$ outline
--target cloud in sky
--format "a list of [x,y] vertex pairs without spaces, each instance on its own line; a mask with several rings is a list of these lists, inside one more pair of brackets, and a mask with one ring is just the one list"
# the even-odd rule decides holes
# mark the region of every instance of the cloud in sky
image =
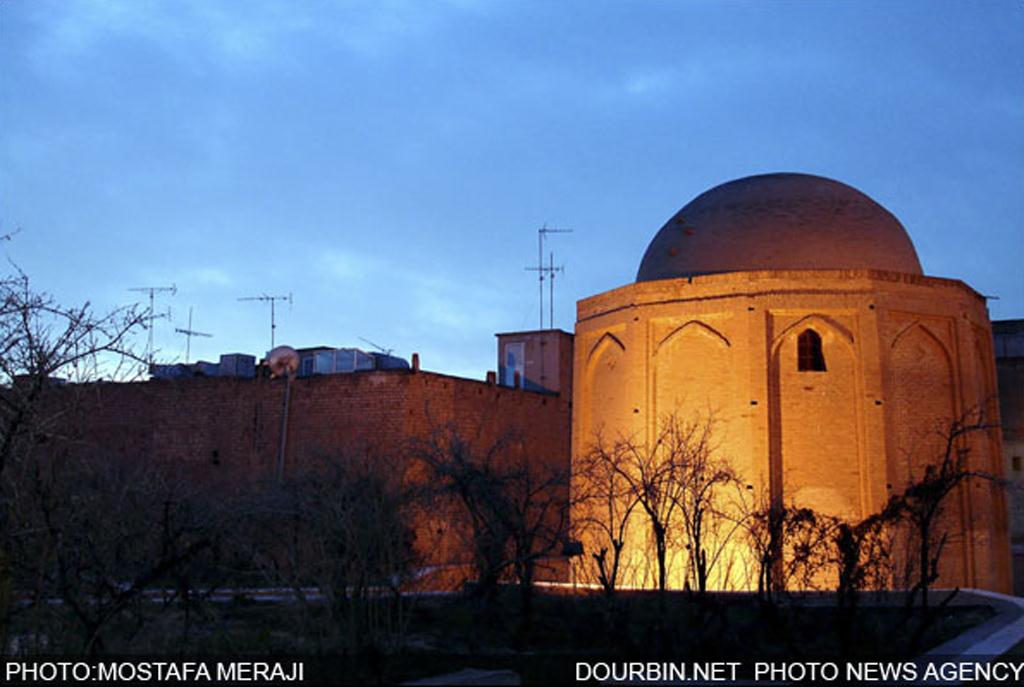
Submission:
[[185,280],[192,281],[205,286],[227,287],[233,284],[234,280],[225,270],[214,267],[206,267],[192,270],[185,276]]
[[[571,330],[575,300],[629,282],[651,236],[680,206],[712,185],[747,174],[785,170],[825,174],[859,187],[894,212],[908,228],[929,274],[961,278],[983,292],[1002,296],[991,304],[995,317],[1024,317],[1024,286],[1016,269],[1024,258],[1024,196],[1024,39],[1020,3],[906,2],[883,6],[869,3],[396,2],[61,1],[0,3],[0,222],[27,229],[3,249],[61,299],[121,302],[129,286],[178,280],[175,312],[194,311],[218,331],[215,341],[194,342],[201,356],[224,350],[263,351],[268,335],[267,313],[235,299],[255,293],[295,293],[294,308],[282,311],[279,333],[296,345],[357,345],[361,336],[477,376],[493,365],[493,332],[536,327],[536,280],[524,267],[536,261],[536,229],[546,222],[575,229],[549,244],[568,271],[559,285],[556,321]],[[169,350],[180,343],[168,327],[159,332]]]
[[362,281],[370,277],[387,278],[387,263],[375,256],[332,248],[311,257],[328,279],[332,279],[344,282]]
[[436,2],[427,4],[413,0],[353,0],[343,3],[286,3],[264,0],[251,0],[242,7],[235,3],[204,0],[179,0],[171,3],[152,0],[106,0],[99,2],[41,0],[26,10],[33,21],[48,23],[48,29],[34,45],[34,55],[40,66],[50,66],[64,58],[108,50],[112,41],[130,41],[147,44],[192,69],[221,69],[258,68],[277,61],[291,67],[304,67],[293,60],[295,43],[312,39],[327,41],[360,57],[379,58],[404,41],[430,32],[448,11],[477,12],[483,5],[464,2]]

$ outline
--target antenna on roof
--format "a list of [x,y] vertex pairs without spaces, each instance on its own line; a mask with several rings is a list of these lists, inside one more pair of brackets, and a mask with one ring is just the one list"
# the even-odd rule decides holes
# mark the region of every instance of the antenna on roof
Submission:
[[146,317],[148,333],[148,341],[146,351],[146,358],[149,365],[152,365],[154,361],[154,329],[153,324],[154,320],[166,318],[170,320],[171,314],[170,307],[166,313],[162,313],[158,315],[155,312],[155,297],[156,293],[170,292],[172,296],[176,294],[176,285],[172,284],[171,286],[156,286],[138,287],[128,288],[129,291],[148,293],[149,297],[149,306]]
[[357,337],[361,340],[380,351],[385,355],[390,355],[394,349],[387,349],[380,345],[370,340],[363,337]]
[[[538,262],[536,267],[526,267],[526,271],[534,271],[538,272],[539,282],[539,305],[540,329],[544,329],[543,318],[543,297],[545,274],[551,274],[551,279],[554,280],[553,264],[549,267],[545,266],[543,262],[543,246],[546,234],[555,233],[572,233],[573,229],[565,229],[549,228],[545,223],[538,231]],[[552,316],[548,326],[553,328],[553,306],[551,306]]]
[[240,301],[252,301],[269,302],[271,309],[271,342],[270,346],[271,350],[275,347],[275,340],[276,320],[275,307],[276,301],[287,301],[290,307],[293,302],[292,295],[290,292],[287,296],[279,295],[270,295],[264,294],[257,296],[237,298]]
[[547,271],[550,275],[549,286],[549,328],[554,328],[553,321],[553,311],[554,289],[556,273],[560,272],[564,275],[565,271],[564,264],[556,268],[554,265],[553,254],[551,251],[549,259],[550,259],[549,266]]
[[190,305],[189,311],[188,324],[187,328],[175,328],[175,332],[185,334],[186,336],[186,351],[185,362],[188,363],[190,359],[190,341],[193,336],[212,338],[213,335],[208,333],[192,330],[192,315],[193,309]]

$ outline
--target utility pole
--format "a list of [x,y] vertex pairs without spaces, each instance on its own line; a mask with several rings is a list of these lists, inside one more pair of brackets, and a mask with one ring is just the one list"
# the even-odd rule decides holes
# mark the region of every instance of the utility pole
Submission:
[[277,301],[288,301],[289,305],[293,303],[292,295],[290,292],[287,296],[279,295],[271,295],[263,294],[259,296],[245,297],[237,299],[240,301],[250,301],[269,302],[271,313],[270,323],[271,337],[271,343],[270,348],[272,351],[275,346],[275,337],[276,323],[275,306]]
[[211,338],[212,334],[196,331],[192,329],[192,315],[193,309],[190,305],[189,311],[188,324],[187,328],[175,328],[175,331],[186,335],[186,352],[185,361],[187,364],[190,360],[190,342],[192,337],[195,336]]
[[170,292],[172,296],[176,294],[176,285],[172,284],[171,286],[158,286],[138,287],[128,288],[129,291],[148,293],[149,299],[149,307],[147,312],[148,344],[147,342],[146,355],[147,363],[152,366],[154,359],[154,328],[153,324],[155,319],[170,318],[170,309],[167,313],[155,314],[155,297],[156,293]]
[[[551,273],[552,267],[546,267],[543,262],[543,251],[544,241],[547,234],[558,233],[572,233],[572,229],[565,229],[549,228],[546,224],[538,230],[538,262],[536,267],[526,267],[526,271],[534,271],[538,272],[539,284],[539,307],[540,329],[544,329],[543,316],[543,297],[545,274]],[[553,328],[553,318],[549,325]]]

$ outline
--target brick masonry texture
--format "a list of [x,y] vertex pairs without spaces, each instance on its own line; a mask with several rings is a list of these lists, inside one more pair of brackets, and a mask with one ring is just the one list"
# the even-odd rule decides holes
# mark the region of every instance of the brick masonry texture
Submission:
[[[579,301],[575,343],[573,452],[580,456],[599,434],[606,439],[624,436],[648,442],[667,413],[714,415],[717,446],[752,489],[833,515],[859,520],[880,508],[890,496],[942,455],[941,428],[973,407],[982,407],[994,421],[998,416],[992,336],[984,299],[960,281],[876,270],[777,270],[709,275],[635,283]],[[947,509],[951,527],[939,583],[1009,591],[1010,555],[1005,494],[991,482],[975,480],[950,498]],[[970,436],[970,468],[999,476],[1003,474],[999,428]],[[827,372],[797,371],[795,338],[809,328],[821,337]]]
[[[412,439],[427,439],[438,428],[451,426],[482,449],[513,430],[519,433],[528,456],[568,469],[570,442],[570,400],[566,395],[533,393],[461,378],[421,371],[397,370],[328,375],[297,379],[292,382],[284,474],[296,472],[320,457],[343,456],[348,451],[367,447],[384,454],[405,455]],[[276,474],[285,388],[285,379],[196,378],[120,384],[101,383],[54,388],[50,399],[68,414],[73,451],[151,461],[180,469],[188,478],[227,488],[244,482],[271,478]],[[469,553],[455,542],[433,543],[430,564],[465,563]],[[434,530],[436,523],[420,523],[419,530]],[[423,549],[430,537],[417,536]]]

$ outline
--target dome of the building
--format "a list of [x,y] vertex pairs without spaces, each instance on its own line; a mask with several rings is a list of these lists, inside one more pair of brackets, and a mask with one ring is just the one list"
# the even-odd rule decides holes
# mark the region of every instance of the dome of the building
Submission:
[[806,174],[778,173],[741,178],[710,189],[689,202],[662,227],[648,247],[638,271],[637,282],[737,271],[833,269],[868,269],[923,274],[914,246],[900,222],[886,209],[856,189],[831,179]]

